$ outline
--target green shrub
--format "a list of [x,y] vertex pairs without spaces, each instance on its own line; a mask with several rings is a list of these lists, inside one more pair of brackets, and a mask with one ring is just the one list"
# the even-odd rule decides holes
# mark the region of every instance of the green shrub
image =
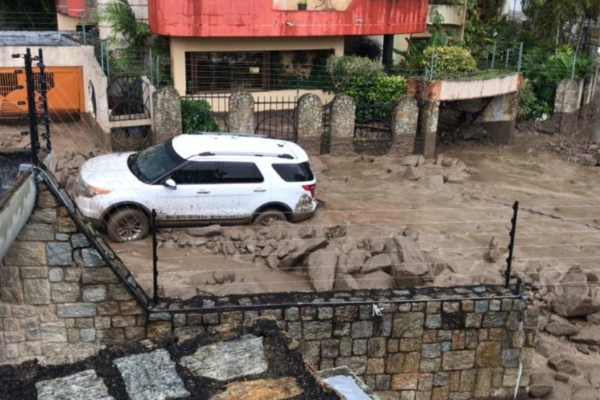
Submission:
[[211,110],[210,104],[204,100],[195,100],[181,99],[182,129],[184,133],[203,132],[219,132],[219,126]]
[[476,61],[469,50],[465,48],[450,46],[443,46],[441,47],[427,47],[423,53],[422,67],[429,68],[432,61],[434,66],[433,74],[439,76],[450,76],[463,73],[477,71],[477,66]]
[[357,121],[362,122],[373,118],[386,119],[398,98],[406,93],[407,81],[403,76],[388,76],[384,74],[381,63],[362,57],[344,56],[342,57],[331,57],[328,62],[328,68],[336,93],[344,93],[353,98],[356,104],[356,115]]

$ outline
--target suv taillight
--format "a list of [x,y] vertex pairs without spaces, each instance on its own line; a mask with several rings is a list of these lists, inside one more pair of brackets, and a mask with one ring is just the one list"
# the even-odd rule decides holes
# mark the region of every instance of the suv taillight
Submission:
[[309,191],[312,197],[314,198],[315,194],[316,186],[316,184],[312,184],[308,185],[302,185],[302,188],[307,191]]

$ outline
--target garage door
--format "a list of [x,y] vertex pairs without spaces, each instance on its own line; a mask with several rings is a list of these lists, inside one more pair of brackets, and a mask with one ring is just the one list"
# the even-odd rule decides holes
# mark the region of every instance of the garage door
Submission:
[[[46,69],[48,88],[48,105],[50,114],[78,114],[84,110],[82,79],[82,67],[50,67]],[[27,115],[27,105],[26,78],[23,69],[5,68],[0,68],[0,118],[15,117]],[[39,73],[35,73],[34,78],[37,104],[41,106],[39,91],[41,86]]]

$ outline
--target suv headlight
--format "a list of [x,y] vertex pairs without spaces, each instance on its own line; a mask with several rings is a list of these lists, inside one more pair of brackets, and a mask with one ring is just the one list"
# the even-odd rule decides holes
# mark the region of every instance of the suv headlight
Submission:
[[78,175],[74,186],[76,194],[87,198],[91,198],[97,195],[105,194],[109,194],[113,189],[108,189],[96,187],[86,184],[80,175]]

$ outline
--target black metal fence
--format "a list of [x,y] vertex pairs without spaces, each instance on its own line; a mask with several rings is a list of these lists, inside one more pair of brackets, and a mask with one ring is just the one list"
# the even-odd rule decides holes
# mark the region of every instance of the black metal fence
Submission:
[[391,109],[389,105],[373,104],[364,104],[356,104],[356,121],[354,131],[354,149],[356,153],[362,155],[381,156],[387,154],[391,147],[393,140],[393,135],[391,127]]
[[268,137],[276,138],[296,142],[297,140],[296,116],[298,97],[274,97],[258,96],[255,101],[255,107],[256,123],[255,134],[264,135]]

